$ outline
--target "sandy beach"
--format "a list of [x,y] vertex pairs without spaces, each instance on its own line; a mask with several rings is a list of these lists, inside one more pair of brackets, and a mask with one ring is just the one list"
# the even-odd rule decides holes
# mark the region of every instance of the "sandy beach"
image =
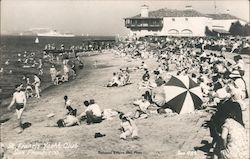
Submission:
[[[148,158],[191,159],[204,159],[208,157],[205,152],[200,150],[196,151],[194,148],[203,146],[206,141],[210,142],[209,130],[201,126],[211,115],[203,110],[200,110],[190,114],[176,115],[172,117],[165,117],[165,115],[153,114],[148,119],[135,120],[139,130],[139,139],[123,141],[119,139],[120,133],[118,129],[120,125],[120,121],[118,117],[113,118],[113,120],[105,120],[99,124],[87,125],[83,123],[79,126],[65,128],[51,127],[47,127],[48,124],[55,124],[58,119],[62,118],[65,113],[63,96],[67,94],[72,101],[72,106],[78,110],[78,114],[84,110],[83,100],[95,99],[96,103],[103,109],[112,109],[124,112],[132,112],[137,108],[131,103],[136,99],[140,98],[143,91],[138,89],[138,83],[140,82],[143,71],[139,70],[130,73],[132,84],[122,87],[118,87],[109,88],[105,87],[113,72],[117,71],[121,68],[140,65],[142,60],[129,61],[124,57],[119,57],[110,52],[94,56],[84,57],[86,67],[78,72],[76,79],[53,88],[42,92],[42,98],[29,100],[27,107],[23,115],[23,122],[30,122],[32,125],[26,129],[20,135],[15,132],[16,118],[13,110],[13,115],[11,119],[1,124],[1,140],[3,144],[10,147],[6,153],[15,159],[36,158],[34,159],[47,158],[55,159],[66,158],[89,158],[110,158]],[[243,112],[243,118],[249,135],[249,98],[245,101],[247,104],[247,110]],[[249,55],[242,55],[246,65],[246,73],[244,77],[249,89]],[[157,63],[155,59],[146,59],[145,62],[151,70],[157,67]],[[95,133],[99,132],[107,136],[100,138],[94,138]],[[48,118],[47,115],[54,112],[54,117]],[[97,60],[97,67],[93,67],[93,63]],[[232,58],[233,54],[227,54],[228,58]]]

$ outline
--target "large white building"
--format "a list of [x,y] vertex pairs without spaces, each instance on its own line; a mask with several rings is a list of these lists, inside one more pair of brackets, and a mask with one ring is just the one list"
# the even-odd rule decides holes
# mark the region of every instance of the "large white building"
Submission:
[[206,26],[211,30],[222,34],[226,34],[229,30],[232,23],[239,20],[242,25],[246,25],[246,22],[236,17],[229,14],[203,14],[199,12],[194,10],[189,6],[184,10],[161,9],[154,11],[149,11],[148,6],[144,5],[141,8],[141,13],[133,17],[125,18],[125,26],[130,29],[130,36],[134,36],[138,37],[151,35],[156,36],[205,36],[205,30]]

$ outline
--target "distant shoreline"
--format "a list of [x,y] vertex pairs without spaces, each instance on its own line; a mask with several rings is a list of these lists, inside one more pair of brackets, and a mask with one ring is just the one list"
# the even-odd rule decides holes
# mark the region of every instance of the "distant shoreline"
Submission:
[[51,38],[49,37],[54,38],[70,38],[81,37],[86,38],[86,37],[98,40],[105,40],[105,39],[105,38],[109,38],[110,39],[106,39],[107,40],[115,40],[115,37],[117,36],[112,35],[114,36],[109,35],[111,36],[107,35],[99,35],[101,36],[97,35],[88,35],[90,36],[75,35],[74,37],[70,37],[64,36],[66,37],[54,36],[46,36],[30,35],[20,35],[8,34],[4,34],[0,36],[3,37],[39,37],[43,38],[41,37]]

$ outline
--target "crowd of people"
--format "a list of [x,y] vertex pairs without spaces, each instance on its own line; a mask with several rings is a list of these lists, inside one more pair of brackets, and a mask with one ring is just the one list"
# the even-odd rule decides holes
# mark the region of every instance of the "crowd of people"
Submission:
[[65,96],[64,97],[64,104],[65,114],[62,119],[57,120],[56,124],[48,125],[49,126],[55,126],[60,128],[63,127],[69,127],[79,125],[85,121],[87,125],[100,123],[104,120],[111,120],[118,115],[121,121],[120,130],[121,131],[120,138],[125,140],[130,136],[134,139],[138,139],[138,129],[133,119],[132,119],[130,114],[125,114],[122,112],[116,110],[110,109],[106,109],[102,110],[100,106],[96,103],[94,99],[87,100],[83,101],[84,111],[80,112],[76,109],[74,107],[72,103],[72,102],[67,95]]
[[113,75],[112,79],[108,82],[107,87],[117,87],[124,86],[130,83],[130,77],[128,68],[124,69],[120,69],[120,71],[118,72],[114,72]]
[[[216,39],[202,38],[192,38],[188,39],[173,37],[166,37],[168,38],[148,39],[123,41],[118,43],[113,49],[115,54],[130,60],[136,60],[140,59],[142,64],[137,67],[121,69],[119,72],[114,72],[112,79],[108,82],[107,87],[118,87],[127,85],[130,81],[130,77],[129,70],[139,70],[138,72],[142,74],[141,83],[138,83],[140,89],[146,90],[140,99],[133,102],[139,108],[134,113],[125,113],[115,110],[101,110],[100,106],[93,99],[82,102],[86,108],[83,112],[79,113],[72,105],[71,100],[66,96],[64,97],[65,103],[65,108],[67,112],[64,118],[58,120],[56,126],[61,127],[80,125],[83,120],[88,124],[100,123],[104,120],[119,115],[121,122],[121,139],[126,139],[130,137],[134,139],[138,139],[138,129],[134,120],[149,118],[152,113],[175,115],[178,114],[170,109],[164,107],[166,94],[163,87],[169,80],[171,76],[188,76],[196,83],[200,86],[203,98],[202,97],[203,104],[199,107],[208,111],[213,115],[210,122],[211,135],[214,139],[212,146],[215,150],[214,154],[219,158],[240,158],[245,159],[247,152],[247,141],[246,134],[242,117],[242,111],[247,110],[245,100],[248,96],[246,84],[244,79],[245,71],[245,65],[241,55],[235,55],[233,60],[228,59],[226,54],[229,52],[239,52],[243,49],[249,49],[249,42],[244,39],[239,40],[234,38],[234,40],[223,38]],[[73,77],[75,78],[75,64],[70,64],[70,60],[64,57],[63,64],[63,74],[60,75],[52,64],[50,69],[51,81],[56,85],[68,81],[70,77],[70,70],[73,70]],[[16,108],[19,120],[21,118],[21,114],[26,104],[26,97],[20,91],[20,85],[18,85],[9,108],[16,102]],[[155,59],[158,65],[154,68],[148,67],[146,60],[150,58]],[[39,99],[39,89],[40,83],[37,76],[34,76],[36,95]],[[214,112],[210,106],[217,106]],[[81,62],[77,56],[76,61]],[[217,50],[216,52],[208,50]]]
[[105,49],[109,49],[113,47],[114,43],[114,40],[85,40],[87,41],[83,41],[81,45],[74,45],[68,46],[70,47],[66,49],[64,45],[65,44],[61,44],[58,48],[55,43],[50,43],[45,45],[44,50],[45,52],[50,53],[57,52],[57,53],[70,52],[77,54],[79,52],[97,51],[101,51],[100,52]]
[[[147,90],[142,99],[135,102],[135,104],[139,106],[141,114],[145,115],[142,117],[148,117],[149,114],[146,110],[152,103],[160,107],[163,107],[165,103],[165,97],[166,95],[162,86],[168,82],[170,76],[172,75],[179,76],[177,75],[188,76],[200,86],[203,94],[203,102],[201,109],[211,110],[209,106],[216,105],[216,110],[210,112],[214,114],[212,115],[210,129],[215,130],[212,135],[215,139],[211,147],[215,147],[215,150],[214,154],[219,158],[246,158],[247,152],[247,140],[242,117],[242,111],[247,109],[244,99],[248,98],[248,95],[246,83],[244,79],[245,71],[245,65],[241,55],[235,55],[232,61],[227,58],[226,52],[241,52],[243,48],[249,50],[249,43],[246,39],[240,40],[216,39],[211,39],[201,38],[195,39],[167,38],[164,40],[160,39],[154,42],[155,45],[146,40],[141,42],[139,41],[130,41],[119,45],[116,54],[134,59],[135,58],[144,60],[151,57],[155,57],[159,63],[158,67],[153,70],[149,70],[149,69],[143,60],[140,68],[144,69],[144,73],[142,76],[142,83],[139,87]],[[169,108],[163,111],[165,113],[169,112]],[[236,106],[239,111],[234,111]],[[152,47],[158,48],[152,51]],[[158,113],[162,112],[162,110],[158,109]],[[217,50],[217,52],[209,51],[210,50]]]

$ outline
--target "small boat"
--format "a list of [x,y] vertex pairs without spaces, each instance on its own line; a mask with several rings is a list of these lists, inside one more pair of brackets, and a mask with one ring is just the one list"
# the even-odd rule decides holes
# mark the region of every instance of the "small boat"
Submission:
[[38,37],[36,37],[35,42],[35,43],[39,43],[39,41]]

